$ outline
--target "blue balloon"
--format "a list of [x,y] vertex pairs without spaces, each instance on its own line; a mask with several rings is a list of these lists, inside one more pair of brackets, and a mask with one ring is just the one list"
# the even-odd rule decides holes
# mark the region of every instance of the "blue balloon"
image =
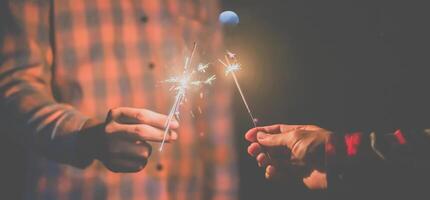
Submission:
[[219,16],[219,20],[221,24],[226,25],[237,25],[239,22],[239,18],[237,14],[235,12],[231,11],[223,11]]

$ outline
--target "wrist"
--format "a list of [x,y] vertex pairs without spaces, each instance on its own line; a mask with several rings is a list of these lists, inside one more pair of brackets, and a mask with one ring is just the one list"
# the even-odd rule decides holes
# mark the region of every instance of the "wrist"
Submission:
[[95,119],[89,119],[87,121],[79,132],[78,138],[77,149],[77,155],[83,166],[86,166],[92,163],[93,160],[100,157],[101,152],[104,145],[103,132],[103,123]]

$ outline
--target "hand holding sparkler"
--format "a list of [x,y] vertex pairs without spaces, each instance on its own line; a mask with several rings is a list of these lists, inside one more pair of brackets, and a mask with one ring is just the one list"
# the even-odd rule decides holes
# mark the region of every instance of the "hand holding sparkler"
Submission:
[[[86,149],[86,152],[91,152],[95,158],[99,160],[110,170],[114,172],[138,172],[144,168],[151,154],[152,146],[147,142],[161,142],[162,140],[173,141],[177,139],[177,134],[174,130],[169,137],[163,139],[163,134],[164,124],[167,119],[167,116],[144,109],[124,107],[111,109],[108,115],[105,123],[101,123],[91,120],[83,127],[82,140],[82,149]],[[177,121],[171,121],[168,129],[173,130],[177,129],[179,125]]]
[[[249,130],[245,135],[245,139],[251,143],[248,147],[248,153],[255,158],[259,166],[266,167],[265,177],[268,179],[287,180],[292,180],[301,181],[304,185],[310,189],[327,189],[326,156],[326,147],[333,140],[331,131],[312,125],[298,125],[276,124],[274,125],[260,127]],[[263,147],[269,149],[273,156],[272,162],[268,161],[266,153],[261,151]]]

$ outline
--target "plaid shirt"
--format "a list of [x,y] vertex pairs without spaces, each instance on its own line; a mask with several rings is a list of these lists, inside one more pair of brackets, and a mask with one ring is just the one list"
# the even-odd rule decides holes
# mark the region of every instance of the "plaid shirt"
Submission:
[[[230,93],[226,81],[218,81],[216,85],[205,91],[203,99],[190,97],[184,105],[181,120],[180,139],[167,147],[160,158],[164,166],[163,171],[157,171],[155,165],[158,156],[155,150],[146,168],[140,172],[131,174],[112,173],[96,161],[82,170],[70,165],[77,165],[74,142],[76,134],[87,120],[94,117],[103,120],[110,108],[121,106],[145,108],[167,114],[172,102],[172,96],[165,87],[156,83],[166,78],[170,71],[182,68],[185,49],[197,41],[204,55],[215,56],[222,47],[222,34],[217,22],[218,4],[217,0],[65,0],[58,1],[40,0],[1,0],[1,15],[0,69],[0,100],[1,106],[10,120],[9,124],[15,130],[9,136],[27,147],[29,161],[25,195],[26,199],[204,199],[235,199],[237,192],[236,158],[233,148]],[[191,110],[198,115],[194,118],[187,113]],[[195,110],[197,106],[203,110],[202,114]]]

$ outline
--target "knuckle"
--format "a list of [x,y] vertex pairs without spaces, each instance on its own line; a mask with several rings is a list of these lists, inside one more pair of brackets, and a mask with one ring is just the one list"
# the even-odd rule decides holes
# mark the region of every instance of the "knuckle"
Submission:
[[135,116],[136,119],[141,122],[146,122],[147,120],[147,119],[146,115],[144,111],[140,111],[136,113]]
[[133,132],[137,134],[143,134],[145,131],[145,127],[142,125],[138,125],[134,126]]
[[286,144],[291,143],[295,143],[297,141],[298,135],[299,134],[297,130],[295,130],[288,132],[284,133],[284,136],[282,138],[284,143]]
[[301,130],[296,130],[292,131],[290,135],[291,139],[294,139],[292,140],[296,141],[300,138],[303,133]]
[[288,139],[290,140],[292,144],[291,149],[293,150],[297,148],[300,143],[300,139],[302,132],[299,130],[295,130],[293,131],[288,135]]
[[114,133],[116,129],[116,124],[112,122],[109,122],[105,127],[104,129],[105,133],[110,133],[108,134],[113,133]]

